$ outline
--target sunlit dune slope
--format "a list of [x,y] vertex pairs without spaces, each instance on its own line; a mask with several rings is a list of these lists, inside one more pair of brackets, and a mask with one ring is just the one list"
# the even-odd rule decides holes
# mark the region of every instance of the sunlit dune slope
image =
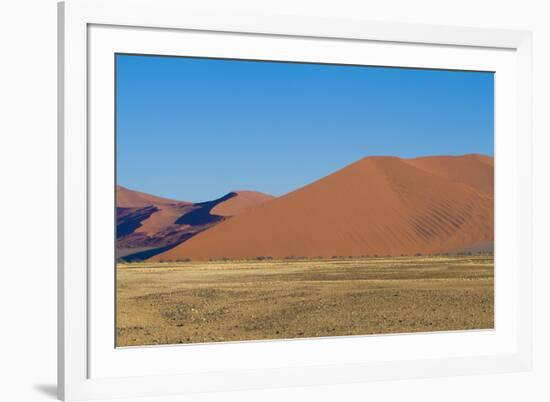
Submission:
[[414,166],[434,174],[459,183],[463,183],[469,185],[477,190],[492,194],[494,190],[494,158],[476,154],[469,154],[462,156],[447,156],[423,157],[405,160],[405,161]]
[[492,177],[491,158],[467,155],[460,157],[441,157],[406,160],[394,157],[371,157],[365,158],[313,183],[281,197],[250,209],[201,233],[168,251],[155,256],[151,260],[243,258],[267,257],[282,258],[297,256],[312,257],[394,255],[444,252],[491,241],[493,237],[493,208]]
[[137,191],[131,190],[117,184],[116,189],[116,203],[117,207],[128,208],[133,208],[144,207],[154,205],[167,205],[179,203],[180,204],[190,204],[190,203],[168,199]]
[[223,202],[216,205],[209,213],[220,216],[232,216],[237,215],[251,208],[273,199],[274,197],[270,195],[254,191],[234,191],[235,196]]

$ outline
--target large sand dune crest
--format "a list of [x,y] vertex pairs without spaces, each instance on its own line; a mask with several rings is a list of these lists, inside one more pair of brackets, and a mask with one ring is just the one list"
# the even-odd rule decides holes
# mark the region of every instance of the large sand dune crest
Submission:
[[247,258],[262,256],[281,258],[295,256],[314,257],[382,255],[394,255],[444,252],[491,241],[493,237],[493,179],[492,158],[475,155],[467,155],[460,157],[442,157],[407,159],[392,157],[368,157],[293,192],[250,209],[199,234],[170,250],[156,256],[152,260]]
[[475,154],[469,154],[462,156],[452,156],[422,157],[404,160],[409,164],[455,182],[466,184],[480,191],[492,194],[494,189],[494,159],[487,156]]

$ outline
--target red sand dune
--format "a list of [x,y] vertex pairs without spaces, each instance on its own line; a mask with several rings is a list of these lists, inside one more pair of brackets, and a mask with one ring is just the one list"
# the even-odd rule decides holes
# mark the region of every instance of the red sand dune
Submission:
[[185,231],[174,229],[174,221],[193,207],[192,203],[164,198],[141,192],[128,189],[121,186],[116,186],[117,214],[117,256],[121,249],[124,255],[130,255],[136,252],[176,244],[190,236]]
[[151,260],[246,258],[265,256],[280,258],[295,256],[315,257],[381,255],[406,255],[445,252],[493,241],[493,203],[492,182],[492,158],[467,155],[460,157],[438,157],[407,160],[394,157],[371,157],[365,158],[313,183],[281,197],[251,209],[201,233],[168,251],[155,256]]
[[232,192],[219,199],[202,203],[191,203],[167,199],[140,192],[127,189],[121,186],[117,186],[117,250],[122,251],[120,255],[126,255],[135,257],[135,253],[141,253],[146,250],[158,250],[157,252],[185,241],[191,237],[218,224],[229,217],[240,213],[273,198],[266,194],[249,191]]
[[487,156],[475,154],[470,154],[462,156],[423,157],[405,160],[407,162],[412,165],[437,175],[453,181],[466,184],[478,190],[492,194],[494,190],[494,159]]
[[135,229],[135,233],[143,233],[147,235],[152,235],[167,228],[169,225],[173,224],[176,219],[187,211],[192,207],[192,203],[183,201],[179,201],[155,196],[150,194],[128,189],[117,184],[116,191],[117,208],[136,208],[136,212],[141,208],[153,206],[157,209],[147,218],[141,221],[139,227]]
[[250,208],[264,203],[275,198],[273,196],[259,192],[251,191],[235,191],[236,196],[216,205],[210,212],[215,215],[228,217],[240,214]]
[[123,208],[135,208],[139,207],[175,204],[189,204],[191,203],[168,199],[128,189],[117,184],[116,189],[116,206]]
[[177,204],[175,205],[161,205],[157,206],[158,210],[145,220],[141,222],[141,226],[135,230],[138,233],[144,233],[147,235],[154,235],[166,229],[176,221],[181,216],[192,209],[192,204]]

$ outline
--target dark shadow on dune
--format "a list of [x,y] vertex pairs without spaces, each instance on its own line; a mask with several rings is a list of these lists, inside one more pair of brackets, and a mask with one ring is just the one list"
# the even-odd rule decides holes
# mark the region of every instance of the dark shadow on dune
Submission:
[[141,222],[146,219],[150,217],[154,212],[158,211],[158,207],[153,206],[142,208],[127,208],[117,207],[117,229],[116,231],[117,239],[125,236],[132,233],[141,226]]
[[[163,239],[160,240],[141,234],[145,241],[142,241],[141,247],[136,247],[135,252],[123,246],[120,250],[125,250],[123,254],[117,254],[117,261],[123,261],[130,262],[143,261],[156,255],[164,252],[186,241],[190,238],[220,222],[226,219],[226,217],[212,214],[209,212],[217,205],[236,196],[236,192],[231,192],[215,200],[192,204],[192,209],[179,217],[174,223],[176,225],[188,225],[181,227],[172,227],[162,233]],[[131,208],[117,207],[117,243],[120,247],[121,241],[125,236],[132,235],[142,224],[141,222],[148,218],[159,209],[154,206],[148,206],[139,208]],[[128,247],[133,248],[132,244]]]
[[181,243],[180,242],[170,245],[142,251],[119,258],[124,261],[129,262],[143,261],[149,258],[168,250],[172,248]]
[[50,399],[57,399],[57,386],[54,384],[34,384],[34,389],[40,392],[46,396],[50,397]]
[[234,192],[230,192],[224,196],[215,200],[194,204],[197,208],[190,212],[182,216],[176,220],[175,224],[185,224],[194,226],[208,224],[218,222],[224,219],[224,217],[210,214],[210,211],[217,205],[223,202],[236,196],[238,194]]

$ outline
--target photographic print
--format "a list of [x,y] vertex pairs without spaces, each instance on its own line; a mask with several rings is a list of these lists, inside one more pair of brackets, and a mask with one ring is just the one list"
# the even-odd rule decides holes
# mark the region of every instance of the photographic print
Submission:
[[117,54],[115,76],[116,128],[116,347],[449,331],[494,329],[494,73],[481,71],[463,71],[291,62]]

